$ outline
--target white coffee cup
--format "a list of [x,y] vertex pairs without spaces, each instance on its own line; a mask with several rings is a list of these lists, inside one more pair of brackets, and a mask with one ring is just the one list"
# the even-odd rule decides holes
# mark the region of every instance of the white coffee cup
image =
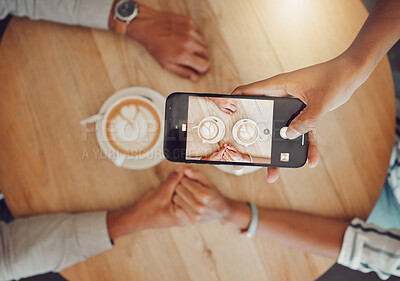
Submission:
[[213,116],[209,116],[201,120],[198,126],[193,127],[195,130],[197,127],[197,132],[199,137],[202,139],[203,143],[218,143],[225,135],[225,125],[222,120],[218,118]]
[[258,125],[252,120],[248,119],[242,119],[238,121],[237,121],[234,126],[232,130],[232,134],[235,141],[242,145],[247,146],[254,144],[259,138],[259,134],[260,134]]
[[[109,106],[104,114],[98,114],[87,118],[81,121],[81,125],[94,122],[100,122],[96,125],[100,126],[102,140],[107,148],[108,158],[112,159],[115,165],[121,167],[126,159],[142,159],[149,158],[154,152],[154,147],[158,147],[162,137],[161,135],[162,129],[161,114],[155,105],[149,100],[140,96],[133,95],[131,96],[125,96],[115,101],[113,104]],[[136,153],[127,150],[124,154],[125,149],[120,148],[109,138],[113,132],[119,141],[127,143],[134,143],[138,137],[142,137],[154,133],[155,137],[151,139],[150,145],[143,150],[143,153]],[[108,123],[111,112],[114,116],[114,111],[117,107],[121,107],[119,117],[125,120],[122,122]],[[148,128],[148,122],[154,121],[158,127],[153,133],[143,128]],[[132,105],[136,102],[129,103],[130,100],[135,101],[149,111],[145,115],[142,111],[141,116],[138,106]],[[122,112],[123,110],[127,115],[132,114],[137,114],[130,118],[126,118]],[[131,106],[135,106],[138,113],[130,112]],[[157,120],[150,120],[146,119],[146,115],[153,117]],[[115,124],[114,132],[110,127]],[[138,122],[135,117],[142,117]],[[130,134],[126,134],[126,129],[129,129]],[[144,140],[138,143],[145,144]],[[110,135],[106,135],[108,131]]]

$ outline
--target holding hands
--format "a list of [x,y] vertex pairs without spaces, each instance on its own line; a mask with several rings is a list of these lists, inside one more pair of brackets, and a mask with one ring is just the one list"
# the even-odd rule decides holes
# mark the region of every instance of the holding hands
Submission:
[[235,147],[230,144],[225,144],[224,143],[225,151],[223,155],[223,159],[224,161],[233,162],[251,162],[250,156],[246,154],[244,154],[238,151]]
[[176,217],[181,221],[187,224],[195,224],[210,221],[223,221],[230,212],[231,200],[223,196],[200,172],[190,169],[184,169],[183,172],[184,175],[176,188],[175,193],[172,198],[172,201],[174,205]]
[[230,144],[224,144],[220,149],[214,152],[208,156],[206,157],[202,157],[201,160],[212,161],[218,161],[237,162],[251,162],[251,159],[249,155],[239,152],[235,147]]
[[171,174],[158,190],[152,190],[148,192],[134,205],[126,209],[110,212],[107,217],[108,232],[111,239],[142,230],[186,225],[209,221],[222,221],[226,219],[235,203],[234,201],[223,196],[200,172],[190,169],[184,169],[180,167]]

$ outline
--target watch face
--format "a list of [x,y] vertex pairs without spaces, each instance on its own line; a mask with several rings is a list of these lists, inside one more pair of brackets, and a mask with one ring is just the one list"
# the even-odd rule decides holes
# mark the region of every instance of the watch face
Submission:
[[119,5],[118,4],[117,10],[120,16],[125,17],[127,17],[133,14],[134,11],[137,4],[131,1],[126,1],[128,2],[124,2]]

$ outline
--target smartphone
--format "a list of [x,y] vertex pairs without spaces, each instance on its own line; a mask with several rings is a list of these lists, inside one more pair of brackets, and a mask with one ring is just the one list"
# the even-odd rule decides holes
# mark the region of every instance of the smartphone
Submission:
[[307,159],[308,147],[308,133],[293,140],[286,139],[286,130],[290,123],[306,105],[298,99],[292,98],[282,98],[259,96],[225,95],[206,93],[177,93],[170,94],[166,101],[164,131],[164,155],[169,161],[191,163],[220,165],[241,165],[275,167],[300,167],[304,165]]

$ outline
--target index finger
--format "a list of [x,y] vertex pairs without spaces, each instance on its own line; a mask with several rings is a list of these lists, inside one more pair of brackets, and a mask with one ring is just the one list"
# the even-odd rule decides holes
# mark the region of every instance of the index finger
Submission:
[[245,85],[240,86],[233,90],[231,94],[236,95],[261,95],[277,97],[286,97],[291,95],[287,92],[284,79],[284,75],[280,74],[267,79],[252,83]]
[[205,195],[206,197],[207,191],[207,187],[206,187],[199,182],[197,181],[195,181],[185,177],[185,178],[182,179],[181,184],[192,194],[195,201],[190,202],[190,205],[196,204],[197,200],[200,204],[201,203],[204,201],[200,198],[204,198]]
[[221,147],[219,151],[218,150],[218,155],[220,159],[224,153],[226,149],[225,147]]
[[196,170],[195,170],[188,168],[183,171],[184,175],[190,179],[196,180],[202,184],[207,187],[211,187],[212,185],[205,177],[203,174]]
[[173,171],[165,181],[162,186],[162,191],[172,195],[177,185],[183,177],[183,171]]
[[200,32],[200,30],[199,30],[193,29],[195,30],[190,31],[190,35],[193,39],[204,47],[207,48],[208,45],[207,42],[203,36]]

